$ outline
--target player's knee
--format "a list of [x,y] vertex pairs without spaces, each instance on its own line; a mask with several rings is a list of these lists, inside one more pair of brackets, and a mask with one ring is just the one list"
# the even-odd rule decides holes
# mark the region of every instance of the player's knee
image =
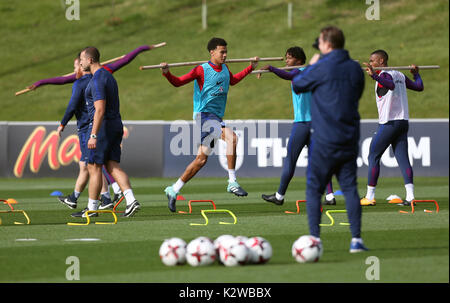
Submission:
[[195,160],[196,165],[200,167],[203,167],[207,162],[207,157],[202,155],[203,156],[198,156]]

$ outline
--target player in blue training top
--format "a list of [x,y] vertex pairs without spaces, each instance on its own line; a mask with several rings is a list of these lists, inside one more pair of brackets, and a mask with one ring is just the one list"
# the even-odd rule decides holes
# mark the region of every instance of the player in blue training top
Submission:
[[259,59],[256,56],[249,66],[237,74],[232,74],[225,62],[227,55],[227,44],[225,40],[220,38],[212,38],[208,43],[207,48],[210,54],[210,61],[201,65],[198,65],[187,74],[180,77],[176,77],[170,73],[167,63],[161,63],[164,67],[162,68],[163,74],[171,84],[177,87],[188,83],[195,80],[194,85],[194,117],[196,124],[201,126],[201,139],[196,158],[188,166],[180,178],[171,186],[166,187],[165,192],[168,199],[168,206],[170,211],[176,212],[176,199],[179,192],[186,182],[193,178],[198,171],[205,165],[216,140],[221,139],[226,142],[226,154],[228,165],[228,173],[229,177],[228,182],[227,191],[238,196],[247,196],[247,192],[237,183],[235,171],[237,136],[230,128],[226,127],[222,119],[224,115],[226,105],[229,86],[237,84],[255,68]]
[[100,52],[94,47],[87,47],[81,52],[80,59],[80,64],[84,71],[90,71],[93,76],[86,89],[85,94],[90,122],[88,134],[89,132],[90,136],[87,145],[89,150],[88,167],[90,177],[89,184],[89,200],[87,210],[98,210],[98,199],[100,192],[102,180],[102,165],[105,165],[106,169],[114,178],[121,188],[126,200],[127,206],[123,216],[128,217],[132,216],[140,207],[139,202],[135,199],[128,176],[120,167],[121,147],[121,143],[123,135],[123,126],[120,113],[120,107],[117,83],[112,74],[100,65]]
[[[276,193],[269,195],[262,194],[262,199],[280,206],[284,203],[284,197],[289,184],[294,174],[298,158],[304,146],[309,146],[311,118],[310,111],[310,104],[311,92],[297,94],[293,91],[291,86],[294,114],[294,118],[287,148],[287,155],[284,161],[282,174],[279,187]],[[301,47],[296,46],[288,49],[285,55],[286,66],[297,66],[304,65],[306,61],[306,55]],[[278,69],[270,65],[267,65],[260,69],[267,70],[274,73],[281,78],[287,80],[291,80],[303,71],[305,67],[297,68],[289,72],[284,70]],[[333,192],[331,180],[327,186],[327,194],[323,204],[328,205],[335,205],[336,201]]]
[[[69,196],[59,196],[58,199],[61,203],[72,209],[77,208],[77,200],[88,183],[89,175],[87,167],[88,154],[87,143],[89,124],[89,118],[85,98],[85,90],[92,77],[91,73],[89,72],[82,71],[80,64],[80,59],[78,55],[74,62],[74,73],[77,79],[74,83],[72,89],[72,95],[63,117],[57,130],[58,135],[60,136],[65,127],[72,117],[75,115],[77,122],[77,128],[81,153],[81,157],[79,161],[79,174],[76,181],[74,191]],[[112,208],[114,205],[110,197],[106,178],[102,178],[102,186],[100,198],[101,202],[100,209]]]
[[[58,85],[73,83],[72,91],[72,95],[63,117],[57,130],[59,137],[70,120],[75,114],[77,121],[78,134],[82,156],[79,162],[79,173],[76,181],[74,190],[70,195],[64,196],[59,196],[58,201],[72,209],[76,208],[78,199],[87,184],[89,176],[87,165],[87,157],[88,153],[87,144],[87,135],[89,120],[84,94],[86,87],[92,76],[89,71],[83,71],[79,65],[80,59],[78,54],[74,61],[74,73],[67,76],[43,79],[38,81],[28,88],[35,89],[43,85],[47,85],[51,84]],[[119,186],[112,176],[111,176],[103,166],[102,170],[104,175],[100,199],[101,203],[99,209],[113,208],[114,204],[123,196]],[[143,45],[131,51],[113,63],[105,64],[103,67],[112,73],[116,72],[128,64],[141,53],[145,51],[151,50],[154,46]],[[111,199],[108,185],[112,186],[114,193],[113,202]]]

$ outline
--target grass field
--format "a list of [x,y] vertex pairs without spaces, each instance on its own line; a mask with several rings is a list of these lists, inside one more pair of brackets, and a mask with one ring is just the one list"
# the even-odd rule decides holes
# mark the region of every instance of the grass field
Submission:
[[[135,194],[143,208],[133,218],[119,218],[117,225],[67,226],[67,222],[82,222],[69,216],[73,211],[62,205],[49,193],[58,190],[68,193],[73,189],[74,179],[36,179],[30,180],[2,179],[0,183],[0,199],[15,198],[19,203],[14,208],[25,210],[31,219],[31,225],[14,225],[13,221],[23,218],[0,214],[3,223],[0,227],[0,282],[66,282],[67,258],[74,255],[80,259],[80,282],[246,282],[258,283],[263,282],[351,282],[412,283],[449,282],[449,178],[415,178],[416,199],[432,199],[438,201],[440,209],[439,213],[424,213],[422,208],[435,209],[430,205],[419,205],[415,214],[399,214],[399,209],[410,210],[396,205],[389,205],[385,199],[391,194],[404,195],[404,189],[401,178],[381,178],[377,191],[377,206],[363,208],[362,236],[370,251],[357,254],[348,253],[350,236],[348,227],[337,224],[331,227],[322,227],[323,256],[319,262],[314,264],[297,264],[290,254],[291,245],[301,235],[308,234],[307,219],[303,206],[299,215],[285,215],[284,210],[295,211],[295,200],[305,198],[305,179],[300,177],[293,179],[286,196],[286,203],[282,206],[270,205],[260,199],[261,193],[272,193],[278,186],[279,178],[262,178],[240,179],[240,183],[249,193],[249,197],[239,198],[225,192],[225,180],[216,178],[194,179],[183,189],[182,194],[186,199],[213,199],[219,208],[229,209],[236,214],[238,221],[236,225],[218,225],[219,221],[227,218],[218,214],[211,218],[208,226],[189,226],[190,222],[202,223],[203,219],[199,213],[200,206],[196,204],[192,215],[174,214],[169,212],[163,190],[173,179],[132,179]],[[176,236],[183,238],[187,242],[198,236],[206,236],[214,239],[223,234],[262,236],[270,242],[274,251],[272,259],[266,264],[227,268],[216,263],[211,266],[199,268],[186,265],[168,268],[162,264],[158,255],[159,246],[165,238]],[[368,267],[365,262],[368,256],[376,256],[380,261],[380,281],[367,281],[365,274]],[[324,209],[344,209],[343,196],[336,196],[338,204]],[[98,238],[95,242],[66,241],[80,238]],[[85,191],[80,199],[79,208],[84,207],[88,197]],[[360,194],[365,193],[366,180],[359,179]],[[187,210],[187,201],[178,201],[178,210]],[[345,215],[336,214],[336,223],[346,220]],[[110,219],[102,214],[97,220]],[[37,241],[16,241],[31,238]],[[323,216],[323,223],[329,219]]]
[[[32,1],[31,0],[0,1],[0,51],[2,58],[0,73],[0,99],[2,103],[0,121],[60,121],[71,95],[71,85],[55,86],[44,86],[35,91],[15,98],[14,93],[41,79],[58,76],[73,71],[73,57],[87,45],[98,46],[103,60],[122,55],[141,45],[166,41],[168,46],[140,54],[132,63],[114,74],[119,86],[122,116],[124,120],[191,120],[193,83],[179,88],[172,87],[158,70],[141,71],[137,68],[142,65],[209,59],[206,49],[207,41],[215,35],[227,39],[229,58],[262,57],[283,56],[287,48],[296,45],[302,46],[310,59],[315,51],[311,46],[321,27],[332,24],[342,28],[346,36],[346,47],[353,58],[364,62],[375,49],[383,48],[389,53],[391,66],[415,64],[424,65],[436,64],[442,67],[438,70],[420,72],[426,89],[422,92],[408,92],[410,118],[449,118],[449,1],[398,0],[380,1],[380,21],[366,21],[365,13],[369,6],[362,0],[317,0],[313,1],[295,0],[208,0],[208,30],[201,29],[201,0],[112,0],[80,1],[80,21],[68,21],[65,17],[65,1],[50,0]],[[253,74],[230,89],[225,119],[292,119],[291,92],[289,83],[271,75],[265,75],[258,81]],[[374,82],[366,75],[366,88],[360,103],[360,112],[363,119],[377,118],[377,111],[373,92]],[[293,2],[293,29],[287,28],[287,2]],[[192,67],[172,68],[174,75],[186,74]],[[247,64],[234,64],[229,67],[234,74]],[[283,66],[284,62],[273,62],[273,66]]]

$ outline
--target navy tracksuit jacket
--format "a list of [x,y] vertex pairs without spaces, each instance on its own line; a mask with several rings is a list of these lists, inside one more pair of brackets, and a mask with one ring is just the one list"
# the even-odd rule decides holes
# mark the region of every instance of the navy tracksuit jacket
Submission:
[[352,237],[360,238],[361,220],[361,208],[356,179],[358,148],[360,133],[360,116],[358,112],[359,100],[363,93],[365,81],[363,71],[359,64],[350,58],[348,52],[343,49],[336,49],[321,57],[318,62],[308,67],[292,80],[293,88],[296,93],[311,91],[311,144],[308,157],[307,183],[306,200],[310,234],[316,237],[320,237],[321,199],[326,186],[332,175],[336,176],[346,200],[347,213]]

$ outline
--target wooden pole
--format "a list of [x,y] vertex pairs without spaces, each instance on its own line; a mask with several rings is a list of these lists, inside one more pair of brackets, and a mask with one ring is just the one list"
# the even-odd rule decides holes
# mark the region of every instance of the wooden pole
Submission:
[[202,0],[202,26],[203,30],[206,30],[207,28],[207,5],[206,0]]
[[[184,66],[197,65],[202,64],[207,62],[209,61],[192,61],[190,62],[184,62],[174,63],[168,64],[168,67],[179,67]],[[228,63],[232,63],[247,62],[253,61],[253,58],[243,58],[239,59],[228,59],[224,62]],[[259,58],[258,62],[259,61],[282,61],[284,57],[269,57],[265,58]],[[155,69],[156,69],[164,67],[160,64],[156,65],[152,65],[142,66],[141,65],[140,70]]]
[[[397,66],[395,67],[380,67],[372,68],[375,70],[409,70],[413,68],[409,66]],[[425,65],[421,66],[418,66],[419,70],[423,70],[438,69],[441,67],[438,65]],[[276,67],[279,69],[286,70],[290,70],[303,67],[305,67],[308,65],[302,65],[300,66],[294,66]],[[268,70],[255,70],[250,73],[255,74],[259,74],[271,72]],[[366,69],[366,67],[361,67],[362,69]]]

